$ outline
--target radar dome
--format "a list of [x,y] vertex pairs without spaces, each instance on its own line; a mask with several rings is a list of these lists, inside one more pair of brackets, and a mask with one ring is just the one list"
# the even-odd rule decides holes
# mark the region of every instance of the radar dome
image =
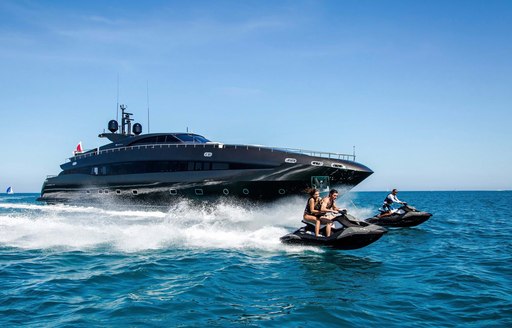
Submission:
[[118,122],[115,120],[110,120],[108,124],[108,128],[110,132],[115,133],[118,129]]
[[135,123],[133,126],[133,133],[136,135],[138,135],[142,133],[142,125],[139,123]]

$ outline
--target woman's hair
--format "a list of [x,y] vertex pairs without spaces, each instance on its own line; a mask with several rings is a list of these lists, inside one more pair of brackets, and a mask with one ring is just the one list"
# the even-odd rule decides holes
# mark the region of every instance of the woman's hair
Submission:
[[316,192],[317,192],[319,191],[315,188],[310,188],[305,191],[308,193],[312,198]]

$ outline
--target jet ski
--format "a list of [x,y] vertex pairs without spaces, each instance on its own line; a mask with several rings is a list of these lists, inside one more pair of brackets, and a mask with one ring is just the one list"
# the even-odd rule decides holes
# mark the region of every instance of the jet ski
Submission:
[[365,247],[381,238],[387,231],[385,228],[359,220],[344,211],[331,220],[335,223],[332,228],[330,237],[325,237],[325,224],[321,225],[320,232],[323,236],[316,237],[314,232],[315,228],[314,223],[303,220],[306,225],[295,231],[280,238],[281,242],[287,244],[311,245],[316,246],[326,246],[342,250],[350,250]]
[[392,215],[379,218],[377,215],[373,217],[364,220],[369,223],[374,224],[381,226],[388,227],[411,227],[416,226],[428,220],[433,214],[420,211],[418,211],[415,207],[405,204],[398,209]]

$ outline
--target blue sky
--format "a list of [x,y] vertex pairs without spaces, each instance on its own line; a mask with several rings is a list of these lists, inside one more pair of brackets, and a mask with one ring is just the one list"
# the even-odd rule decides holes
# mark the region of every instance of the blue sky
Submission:
[[80,140],[86,149],[102,145],[105,141],[96,137],[116,115],[117,81],[119,75],[119,102],[127,105],[137,120],[147,129],[147,85],[151,115],[151,132],[192,131],[224,143],[245,143],[349,153],[356,147],[357,160],[376,171],[355,190],[439,190],[512,189],[512,1],[101,1],[19,1],[1,0],[0,5],[0,113],[2,131],[0,139],[0,187],[14,186],[17,191],[38,192],[46,175],[55,174]]

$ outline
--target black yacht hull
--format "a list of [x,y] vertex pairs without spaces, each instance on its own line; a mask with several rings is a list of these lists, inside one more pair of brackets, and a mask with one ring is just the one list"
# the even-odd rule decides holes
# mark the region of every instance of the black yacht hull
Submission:
[[91,153],[74,157],[69,162],[62,165],[63,171],[57,176],[47,178],[43,185],[40,201],[51,203],[142,203],[150,205],[166,205],[181,197],[190,198],[213,198],[234,197],[247,199],[268,201],[287,196],[303,194],[304,190],[315,185],[314,180],[320,178],[329,182],[324,186],[335,186],[348,190],[362,181],[373,172],[365,166],[353,161],[342,159],[328,159],[276,149],[253,146],[239,146],[207,144],[182,146],[168,145],[126,147]]

